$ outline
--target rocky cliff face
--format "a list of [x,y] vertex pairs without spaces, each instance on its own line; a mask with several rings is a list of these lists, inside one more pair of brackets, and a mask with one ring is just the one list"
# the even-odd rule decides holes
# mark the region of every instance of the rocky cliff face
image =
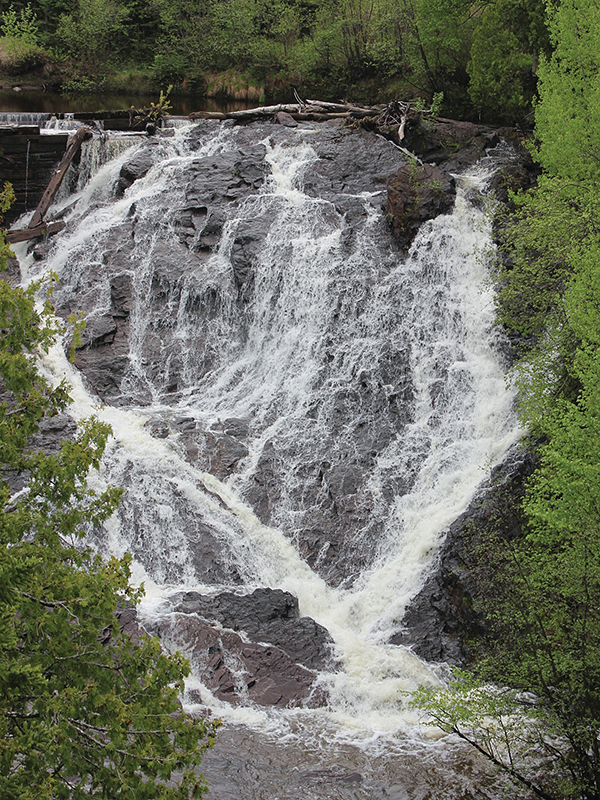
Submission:
[[[372,513],[376,503],[389,503],[411,489],[415,471],[387,469],[374,490],[369,472],[390,443],[402,438],[413,418],[414,388],[408,366],[409,346],[384,334],[372,361],[341,383],[327,384],[326,369],[331,362],[343,362],[344,352],[324,335],[315,356],[320,366],[321,399],[306,410],[306,429],[326,416],[327,428],[320,441],[262,437],[253,415],[226,415],[210,420],[181,411],[197,384],[216,370],[228,347],[244,347],[251,336],[250,320],[257,307],[257,265],[272,240],[273,206],[252,205],[252,198],[273,180],[272,151],[295,135],[284,125],[258,123],[236,132],[235,145],[222,150],[205,146],[219,125],[205,121],[188,134],[185,178],[174,194],[155,193],[151,214],[136,197],[135,188],[146,179],[151,193],[153,169],[165,157],[161,138],[151,139],[123,162],[109,189],[116,202],[128,206],[118,222],[94,233],[93,248],[66,261],[55,301],[61,315],[83,310],[87,324],[75,359],[92,392],[109,404],[149,408],[146,430],[157,440],[167,440],[191,463],[224,481],[238,479],[242,465],[254,458],[252,475],[241,482],[243,497],[263,523],[282,527],[279,507],[292,505],[290,534],[304,559],[331,585],[348,585],[375,558],[383,523]],[[311,145],[317,156],[304,171],[302,193],[316,201],[308,218],[317,226],[330,226],[342,266],[351,277],[336,294],[330,315],[343,334],[345,318],[363,315],[372,285],[402,259],[421,223],[451,208],[455,193],[453,171],[474,162],[500,139],[488,128],[441,123],[435,129],[409,130],[408,141],[425,163],[416,165],[386,141],[367,132],[326,123]],[[183,641],[198,673],[217,696],[237,703],[246,698],[267,706],[317,705],[326,701],[315,681],[317,670],[334,670],[328,634],[312,620],[300,617],[293,597],[266,589],[251,595],[188,593],[171,599],[172,611],[153,628],[165,640]],[[469,609],[469,531],[501,513],[513,527],[512,511],[493,487],[515,487],[518,494],[527,462],[514,455],[451,530],[438,560],[438,568],[411,606],[393,643],[417,642],[415,650],[426,658],[459,662],[468,656],[463,636],[479,624]],[[199,582],[241,584],[236,565],[224,556],[210,525],[196,524],[191,549]],[[398,290],[390,320],[375,320],[392,331],[404,314],[404,297]],[[377,239],[382,256],[366,266],[367,233]],[[282,241],[283,263],[292,264],[293,243]],[[269,305],[276,306],[283,290],[279,283]],[[293,460],[300,466],[292,473],[281,466]],[[134,529],[138,522],[132,513],[127,521]]]
[[[64,316],[81,309],[87,321],[75,362],[93,391],[107,404],[148,406],[158,393],[166,404],[176,404],[190,387],[216,368],[226,337],[236,336],[232,345],[242,345],[248,336],[249,317],[256,305],[256,264],[273,234],[272,211],[259,208],[238,218],[231,236],[229,222],[271,176],[266,150],[294,140],[286,126],[260,123],[236,131],[236,146],[223,152],[202,152],[206,137],[217,129],[215,123],[205,122],[189,135],[189,145],[199,153],[186,168],[184,185],[174,208],[167,199],[162,218],[156,210],[151,224],[133,201],[124,222],[98,234],[94,258],[75,276],[64,275],[65,292],[57,291],[57,311]],[[352,441],[339,457],[325,459],[309,447],[297,482],[302,484],[304,521],[298,533],[302,555],[334,585],[357,573],[373,555],[378,531],[365,500],[366,474],[376,458],[409,422],[412,391],[405,350],[383,345],[375,371],[332,393],[328,424],[331,449],[352,432]],[[407,158],[379,136],[336,124],[324,124],[311,145],[318,156],[303,175],[303,193],[317,201],[315,207],[339,240],[339,252],[346,253],[354,284],[338,294],[332,314],[342,319],[356,299],[350,295],[358,291],[367,298],[373,277],[356,262],[363,233],[373,227],[385,258],[375,267],[383,273],[399,257],[384,216],[375,221],[372,210],[385,210],[388,178]],[[225,417],[205,427],[192,417],[149,419],[148,428],[157,438],[175,438],[189,460],[224,480],[230,477],[248,454],[251,420]],[[275,513],[285,491],[280,465],[297,456],[270,439],[263,444],[255,472],[243,492],[263,523],[277,524]],[[118,197],[144,177],[161,156],[160,139],[151,139],[124,162],[112,191]],[[214,273],[215,258],[223,247],[227,247],[227,271]],[[360,545],[347,541],[348,529],[370,531]],[[329,352],[319,354],[325,371],[328,359],[338,359],[333,342]],[[389,494],[407,477],[390,476]],[[153,225],[169,227],[169,236],[156,237]],[[132,263],[147,259],[145,278]],[[234,322],[227,331],[220,321],[224,315]],[[133,331],[143,313],[144,330]],[[289,446],[296,451],[304,445],[292,441]],[[313,419],[324,412],[315,406]]]

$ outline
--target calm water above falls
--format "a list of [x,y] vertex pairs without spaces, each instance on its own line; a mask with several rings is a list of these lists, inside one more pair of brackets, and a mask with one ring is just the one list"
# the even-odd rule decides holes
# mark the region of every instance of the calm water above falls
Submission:
[[[106,367],[81,361],[85,382],[55,349],[47,365],[57,378],[66,372],[74,385],[75,415],[96,413],[111,424],[115,435],[105,459],[103,479],[127,487],[126,501],[97,544],[103,550],[132,551],[148,594],[142,612],[150,623],[170,613],[167,598],[179,589],[249,591],[259,586],[287,589],[298,598],[301,611],[329,630],[342,668],[318,676],[329,698],[326,708],[274,709],[220,701],[192,678],[187,703],[191,712],[209,706],[228,724],[217,747],[205,760],[211,798],[494,798],[494,790],[482,770],[458,745],[431,736],[405,701],[418,683],[438,681],[438,672],[403,648],[387,644],[408,602],[422,584],[445,528],[465,509],[478,486],[520,434],[505,385],[484,255],[490,243],[487,221],[469,198],[483,190],[489,164],[460,177],[454,213],[425,224],[405,259],[393,245],[381,210],[383,185],[361,185],[361,169],[340,165],[345,178],[336,185],[325,166],[335,160],[337,131],[327,126],[288,130],[275,125],[241,129],[206,125],[183,130],[151,147],[151,167],[118,198],[113,195],[119,172],[135,151],[115,143],[106,164],[101,157],[78,187],[77,203],[67,213],[68,225],[42,265],[59,273],[58,307],[83,307],[92,333],[112,318],[119,275],[128,279],[127,322],[115,322],[122,366],[117,380],[105,381]],[[226,216],[206,188],[218,168],[242,172],[244,190],[229,198]],[[384,167],[402,159],[392,145],[373,138],[371,148]],[[202,561],[204,534],[215,544],[219,559],[211,573]],[[224,444],[237,447],[234,464],[216,464],[213,451]],[[90,391],[95,381],[105,405]]]

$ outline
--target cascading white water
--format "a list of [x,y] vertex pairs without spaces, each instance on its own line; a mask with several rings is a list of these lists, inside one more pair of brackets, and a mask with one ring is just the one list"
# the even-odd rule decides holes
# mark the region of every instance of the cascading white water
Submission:
[[[185,202],[187,172],[196,164],[236,147],[236,130],[226,128],[204,137],[200,148],[188,149],[183,128],[154,148],[153,167],[116,201],[111,191],[126,153],[93,168],[47,265],[60,274],[61,292],[95,293],[95,313],[99,318],[110,305],[110,285],[103,275],[107,231],[119,229],[134,211],[138,224],[129,259],[132,287],[128,360],[118,407],[98,404],[56,347],[46,363],[57,380],[66,372],[74,387],[74,414],[82,418],[94,412],[113,426],[114,437],[106,456],[102,479],[128,487],[123,509],[107,526],[100,548],[120,553],[130,549],[136,557],[136,576],[146,582],[148,598],[142,612],[152,617],[166,612],[160,601],[178,587],[213,590],[194,562],[199,531],[207,527],[219,546],[224,563],[234,566],[245,586],[283,588],[299,597],[300,610],[325,626],[333,637],[343,669],[320,677],[330,696],[328,709],[268,712],[211,701],[219,714],[231,720],[299,736],[320,749],[333,740],[408,753],[416,714],[404,708],[403,697],[420,683],[435,680],[435,673],[405,648],[386,645],[407,604],[421,586],[445,528],[465,509],[481,481],[519,434],[495,341],[492,290],[487,280],[485,252],[490,246],[490,230],[483,213],[468,202],[467,194],[487,180],[483,169],[460,176],[455,210],[424,225],[404,260],[383,236],[384,222],[368,191],[353,197],[363,214],[350,242],[344,236],[344,209],[305,191],[304,180],[318,162],[314,129],[293,131],[287,141],[262,141],[270,174],[264,184],[234,207],[211,254],[194,270],[175,275],[177,290],[164,290],[160,325],[152,288],[161,277],[160,256],[178,234],[169,212]],[[175,437],[154,438],[147,421],[187,419],[204,432],[229,419],[248,421],[247,452],[226,480],[187,460]],[[317,571],[332,545],[325,535],[311,568],[301,554],[303,530],[330,513],[331,495],[337,504],[335,526],[349,518],[344,534],[346,580],[327,583]],[[233,288],[232,265],[239,233],[262,223],[267,233],[253,257],[253,287],[242,313]],[[258,516],[251,506],[257,470],[270,447],[277,453],[277,503]],[[170,343],[163,346],[160,368],[149,366],[146,345],[168,322]],[[200,320],[191,314],[201,281],[212,298],[211,313]],[[177,393],[168,393],[177,363]],[[100,274],[91,288],[89,271]]]
[[44,125],[50,118],[52,114],[46,113],[16,112],[0,112],[0,125]]

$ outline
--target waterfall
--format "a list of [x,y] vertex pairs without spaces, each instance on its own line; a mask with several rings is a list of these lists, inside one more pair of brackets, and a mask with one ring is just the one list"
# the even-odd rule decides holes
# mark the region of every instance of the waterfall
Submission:
[[35,125],[44,126],[50,118],[52,114],[40,112],[0,112],[0,125]]
[[[454,211],[424,224],[405,258],[393,244],[382,210],[382,187],[363,185],[359,169],[337,187],[324,171],[336,145],[337,128],[314,126],[292,130],[266,125],[242,129],[208,124],[198,129],[181,128],[146,149],[132,138],[97,157],[85,150],[75,202],[67,214],[67,226],[43,265],[60,275],[55,304],[66,311],[84,307],[92,346],[80,359],[81,372],[67,363],[59,345],[47,357],[46,368],[55,381],[66,375],[73,386],[74,416],[95,414],[112,425],[113,435],[99,479],[126,487],[124,503],[94,543],[103,552],[133,552],[135,578],[146,583],[147,596],[141,615],[150,621],[171,613],[166,599],[177,590],[246,592],[261,585],[291,591],[299,600],[301,614],[311,616],[332,634],[341,669],[319,675],[330,699],[326,708],[275,711],[224,704],[200,686],[201,699],[226,720],[296,740],[316,750],[349,747],[435,759],[440,743],[416,744],[416,715],[403,701],[419,683],[436,682],[436,670],[407,650],[387,643],[426,576],[445,529],[465,509],[482,481],[520,434],[499,351],[487,262],[491,245],[489,220],[469,198],[483,189],[491,171],[487,164],[459,176]],[[123,166],[130,158],[146,159],[143,175],[114,197]],[[400,165],[402,158],[391,144],[373,138],[379,159]],[[110,365],[86,361],[114,340]],[[212,573],[201,560],[207,541],[218,560]],[[115,312],[116,295],[127,287],[126,310]],[[228,173],[225,190],[213,175]],[[39,266],[23,258],[32,274]],[[198,710],[190,693],[188,708]]]

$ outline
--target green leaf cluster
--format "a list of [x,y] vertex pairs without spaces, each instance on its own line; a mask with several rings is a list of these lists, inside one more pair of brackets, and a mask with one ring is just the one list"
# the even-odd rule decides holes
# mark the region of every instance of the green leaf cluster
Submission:
[[[484,542],[480,560],[472,568],[479,585],[475,602],[487,620],[488,634],[473,677],[457,673],[449,688],[440,692],[422,690],[417,700],[443,728],[467,740],[516,781],[541,798],[594,800],[600,796],[600,403],[600,103],[600,9],[594,0],[565,0],[548,8],[553,55],[540,63],[540,99],[536,109],[536,144],[533,153],[544,171],[536,190],[515,199],[513,214],[503,221],[506,265],[500,276],[499,311],[501,320],[521,336],[528,351],[515,367],[521,415],[542,444],[538,449],[539,466],[528,485],[522,508],[525,521],[523,537],[512,539],[498,531],[478,532]],[[488,685],[492,682],[511,688],[501,690]]]
[[[130,585],[130,558],[104,560],[81,542],[85,531],[106,521],[120,500],[121,490],[111,487],[99,492],[88,486],[88,472],[98,468],[109,433],[108,427],[94,418],[81,424],[74,439],[63,442],[56,453],[46,453],[35,444],[41,422],[66,409],[69,401],[67,385],[50,386],[38,369],[38,355],[54,342],[58,330],[49,303],[38,309],[35,300],[38,283],[24,289],[0,280],[0,502],[3,510],[0,516],[0,797],[15,800],[98,798],[190,798],[200,796],[206,789],[197,768],[205,749],[213,744],[215,724],[183,715],[178,700],[189,665],[178,655],[168,657],[160,652],[159,641],[141,634],[133,638],[122,633],[117,612],[138,602],[141,592]],[[1,198],[5,208],[10,200],[10,190],[6,187]],[[4,264],[7,251],[4,236],[0,236]]]
[[0,26],[3,36],[19,40],[27,45],[38,46],[38,32],[39,26],[36,15],[29,3],[24,7],[19,10],[19,14],[12,3],[8,9],[2,16],[2,22]]

